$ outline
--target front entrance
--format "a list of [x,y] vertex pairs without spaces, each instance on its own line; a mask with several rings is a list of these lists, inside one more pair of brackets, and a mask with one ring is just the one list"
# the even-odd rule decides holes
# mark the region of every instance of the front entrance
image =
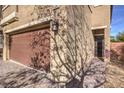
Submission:
[[103,36],[95,36],[95,55],[100,58],[102,58],[104,55],[104,43]]
[[21,63],[28,66],[32,67],[36,69],[42,69],[42,68],[46,70],[47,72],[50,68],[50,32],[49,28],[45,28],[47,29],[43,29],[27,32],[21,33],[10,35],[9,46],[9,51],[10,49],[9,56],[10,54],[10,59]]
[[95,56],[101,59],[102,60],[104,60],[104,29],[99,29],[97,30],[93,30],[94,39],[95,43]]

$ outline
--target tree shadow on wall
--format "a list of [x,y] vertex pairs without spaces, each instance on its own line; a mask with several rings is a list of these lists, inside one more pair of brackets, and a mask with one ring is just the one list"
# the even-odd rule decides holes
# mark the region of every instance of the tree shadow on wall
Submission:
[[34,32],[32,33],[31,37],[32,39],[30,45],[32,52],[33,52],[31,58],[31,62],[30,66],[36,69],[37,69],[41,70],[42,68],[46,70],[48,72],[50,68],[50,34],[48,29],[45,29],[45,30]]

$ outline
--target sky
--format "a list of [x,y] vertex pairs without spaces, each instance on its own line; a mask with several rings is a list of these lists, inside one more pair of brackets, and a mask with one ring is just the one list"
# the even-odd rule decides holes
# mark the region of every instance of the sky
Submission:
[[124,31],[124,5],[114,5],[113,8],[112,16],[111,29],[111,36],[115,36],[119,33],[117,32],[120,32]]

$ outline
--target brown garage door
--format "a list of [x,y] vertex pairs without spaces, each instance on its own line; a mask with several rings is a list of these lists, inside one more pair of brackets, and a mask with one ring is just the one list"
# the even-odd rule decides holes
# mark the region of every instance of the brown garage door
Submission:
[[42,29],[44,30],[39,30],[23,33],[12,35],[10,35],[10,59],[17,61],[28,66],[30,66],[37,69],[41,69],[43,68],[48,71],[50,66],[50,38],[49,29]]

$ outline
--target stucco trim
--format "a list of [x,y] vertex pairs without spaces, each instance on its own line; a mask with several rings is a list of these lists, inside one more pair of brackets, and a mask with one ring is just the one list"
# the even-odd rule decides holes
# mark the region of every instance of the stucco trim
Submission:
[[17,20],[17,13],[16,12],[12,12],[11,14],[1,20],[0,25],[2,26],[8,24],[10,22]]
[[38,24],[43,24],[52,20],[52,18],[51,17],[48,17],[44,18],[38,20],[32,21],[23,25],[19,26],[9,30],[6,30],[5,33],[15,32],[16,31],[24,29],[29,28],[33,26],[40,25]]
[[107,28],[107,25],[102,26],[92,27],[90,28],[93,30],[99,29],[103,29]]
[[3,12],[6,8],[8,8],[9,5],[5,5],[2,9]]
[[103,36],[105,34],[94,34],[94,36]]
[[95,8],[103,5],[93,5]]

